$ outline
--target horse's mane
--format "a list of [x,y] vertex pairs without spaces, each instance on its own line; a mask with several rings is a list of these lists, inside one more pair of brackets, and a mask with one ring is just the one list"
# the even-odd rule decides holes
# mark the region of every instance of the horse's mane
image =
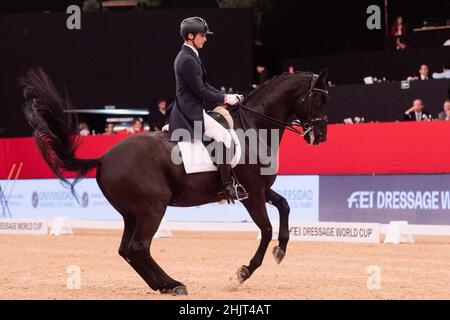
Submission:
[[293,73],[285,72],[281,73],[283,74],[277,75],[266,81],[258,87],[250,92],[245,98],[245,100],[247,100],[258,94],[258,93],[263,91],[277,80],[282,79],[296,75],[309,76],[313,74],[310,72],[307,72],[297,71]]

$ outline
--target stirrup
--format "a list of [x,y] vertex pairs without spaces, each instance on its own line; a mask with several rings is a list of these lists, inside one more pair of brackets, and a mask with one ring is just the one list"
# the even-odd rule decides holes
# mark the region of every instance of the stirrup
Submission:
[[224,200],[226,200],[229,205],[230,203],[234,204],[236,200],[241,201],[247,199],[249,196],[244,187],[239,183],[237,181],[238,180],[231,176],[230,181],[226,184],[225,189],[226,190],[218,194],[224,196]]
[[[249,196],[246,190],[243,185],[236,181],[234,177],[232,177],[234,190],[238,201],[240,201],[248,199]],[[242,194],[242,196],[238,196],[241,194]]]
[[234,191],[233,197],[231,200],[234,205],[234,200],[236,200],[240,201],[248,199],[248,195],[249,196],[246,190],[237,180],[234,176],[231,176],[231,186],[233,189],[233,193]]

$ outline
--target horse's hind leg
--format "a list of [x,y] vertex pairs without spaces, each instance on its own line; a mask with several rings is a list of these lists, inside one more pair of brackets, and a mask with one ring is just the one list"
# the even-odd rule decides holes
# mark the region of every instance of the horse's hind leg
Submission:
[[241,283],[248,279],[258,267],[260,267],[263,261],[265,253],[272,238],[272,227],[266,210],[264,198],[264,194],[259,195],[254,193],[250,195],[249,199],[242,202],[246,208],[255,223],[259,228],[261,232],[261,238],[260,243],[257,250],[255,254],[251,260],[249,266],[242,266],[238,271],[238,281]]
[[134,216],[123,212],[121,212],[124,222],[124,229],[122,238],[121,243],[119,249],[119,255],[123,257],[127,262],[130,262],[127,256],[132,237],[134,233],[136,224],[136,221]]
[[271,189],[266,191],[266,201],[274,206],[278,209],[279,213],[279,237],[278,235],[279,245],[274,247],[272,253],[277,263],[280,264],[284,258],[286,254],[287,246],[289,239],[289,218],[290,208],[288,203],[286,199],[281,196]]
[[146,213],[135,217],[135,225],[134,232],[127,246],[122,242],[120,253],[125,259],[153,290],[176,295],[182,295],[187,294],[186,288],[182,283],[175,280],[166,274],[150,255],[150,248],[152,240],[158,229],[166,208],[166,204],[157,203],[153,203],[142,211]]

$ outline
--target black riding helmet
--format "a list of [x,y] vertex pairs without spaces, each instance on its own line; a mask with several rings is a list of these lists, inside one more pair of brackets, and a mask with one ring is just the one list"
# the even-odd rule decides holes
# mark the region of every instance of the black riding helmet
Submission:
[[180,34],[184,40],[185,39],[186,39],[188,34],[191,33],[195,35],[200,32],[207,34],[212,34],[214,33],[209,30],[208,25],[204,19],[199,17],[190,17],[185,19],[181,22],[180,29]]

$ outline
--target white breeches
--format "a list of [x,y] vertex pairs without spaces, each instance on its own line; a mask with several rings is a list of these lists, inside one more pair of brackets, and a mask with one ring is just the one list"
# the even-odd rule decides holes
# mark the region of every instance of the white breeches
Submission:
[[204,116],[205,134],[207,136],[214,139],[215,140],[224,143],[227,148],[230,148],[232,143],[232,137],[229,131],[226,129],[204,111],[203,112]]

